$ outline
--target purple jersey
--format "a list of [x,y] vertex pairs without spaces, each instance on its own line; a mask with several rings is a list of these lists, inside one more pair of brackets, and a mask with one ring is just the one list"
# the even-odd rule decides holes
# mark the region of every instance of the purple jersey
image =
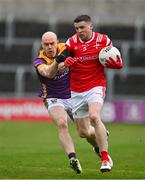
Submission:
[[[44,55],[43,51],[44,50],[40,51],[39,55],[33,62],[33,64],[36,69],[37,74],[40,81],[41,85],[39,93],[39,96],[43,98],[54,98],[67,99],[71,97],[70,88],[70,74],[69,69],[66,70],[62,72],[57,72],[56,76],[55,77],[51,79],[44,77],[38,73],[37,66],[41,65],[42,64],[51,64],[51,60],[47,57]],[[62,47],[63,43],[60,43],[58,47],[58,52],[60,48],[59,48],[60,46],[62,50],[63,49]]]

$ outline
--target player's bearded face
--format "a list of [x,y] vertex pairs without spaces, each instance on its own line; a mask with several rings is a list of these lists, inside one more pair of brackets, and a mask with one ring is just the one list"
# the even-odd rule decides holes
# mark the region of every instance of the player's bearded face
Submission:
[[92,36],[92,29],[93,27],[91,22],[90,22],[80,21],[82,22],[74,23],[75,29],[77,33],[81,40],[86,41],[90,40]]

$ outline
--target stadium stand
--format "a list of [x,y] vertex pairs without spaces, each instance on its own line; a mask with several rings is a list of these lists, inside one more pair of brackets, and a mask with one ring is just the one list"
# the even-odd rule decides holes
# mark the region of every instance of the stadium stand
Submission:
[[15,90],[15,72],[7,72],[9,73],[5,72],[0,72],[0,85],[1,83],[0,92],[3,93],[9,93],[13,92],[14,94]]
[[145,67],[145,47],[141,47],[138,49],[134,48],[136,47],[131,47],[129,50],[129,57],[130,55],[129,60],[130,58],[129,66],[132,67]]
[[25,73],[24,77],[25,87],[24,91],[27,93],[29,93],[38,92],[39,86],[39,82],[37,77],[36,79],[36,77],[32,72],[29,72]]
[[145,40],[145,27],[143,27],[143,40]]
[[74,28],[72,24],[67,22],[58,22],[56,26],[58,38],[61,39],[66,39],[74,34],[75,32]]
[[31,62],[32,48],[32,45],[24,45],[20,44],[16,45],[15,44],[10,47],[7,48],[4,44],[1,44],[0,47],[0,53],[2,58],[1,59],[1,64],[15,64],[24,65],[29,64],[30,66]]
[[132,40],[134,39],[135,31],[135,27],[133,26],[128,26],[124,27],[126,26],[122,27],[124,26],[107,25],[102,25],[99,27],[99,31],[102,33],[108,34],[111,39],[114,40]]
[[5,37],[5,22],[4,21],[0,21],[0,37]]
[[49,25],[46,23],[41,23],[30,21],[18,21],[18,20],[14,22],[15,32],[15,37],[18,38],[40,38],[41,34],[42,34],[48,30],[49,29]]
[[145,80],[145,75],[137,74],[130,74],[128,75],[123,77],[118,75],[115,76],[115,81],[116,85],[114,87],[114,93],[117,94],[123,95],[123,94],[128,96],[128,97],[135,94],[137,98],[139,94],[140,95],[144,96],[145,92],[145,88],[144,84]]

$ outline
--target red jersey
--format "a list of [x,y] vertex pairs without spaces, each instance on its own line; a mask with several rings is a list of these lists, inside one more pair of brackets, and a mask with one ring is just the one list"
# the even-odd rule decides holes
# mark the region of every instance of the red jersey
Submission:
[[100,51],[103,47],[112,45],[112,44],[111,40],[106,36],[108,35],[93,32],[92,37],[89,41],[85,42],[84,42],[79,38],[77,34],[76,34],[67,40],[66,45],[67,49],[72,52],[73,52],[75,61],[76,61],[71,68],[71,90],[75,92],[82,92],[87,91],[95,87],[100,86],[106,86],[105,74],[104,73],[104,68],[99,61],[98,56]]

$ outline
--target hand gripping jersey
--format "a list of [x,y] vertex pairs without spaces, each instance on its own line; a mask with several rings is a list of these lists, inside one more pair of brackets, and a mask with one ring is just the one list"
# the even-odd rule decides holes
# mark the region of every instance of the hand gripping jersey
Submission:
[[76,62],[75,62],[71,68],[71,90],[75,92],[82,92],[87,91],[95,87],[100,86],[106,86],[106,82],[104,72],[104,68],[100,63],[98,57],[100,51],[103,47],[107,46],[112,45],[112,44],[111,40],[106,36],[108,35],[92,32],[92,37],[89,41],[85,42],[84,42],[79,38],[77,34],[76,34],[67,40],[66,45],[67,49],[74,54],[74,58]]
[[[55,59],[50,59],[45,55],[43,50],[42,49],[39,53],[38,57],[33,61],[33,64],[36,69],[37,74],[40,81],[41,85],[39,93],[39,96],[43,98],[55,98],[66,99],[70,98],[71,94],[70,93],[70,74],[68,69],[63,72],[57,72],[56,76],[55,77],[51,79],[44,77],[38,73],[37,66],[41,65],[42,64],[51,64],[54,60]],[[59,43],[58,46],[58,56],[65,48],[65,44],[63,43]]]

